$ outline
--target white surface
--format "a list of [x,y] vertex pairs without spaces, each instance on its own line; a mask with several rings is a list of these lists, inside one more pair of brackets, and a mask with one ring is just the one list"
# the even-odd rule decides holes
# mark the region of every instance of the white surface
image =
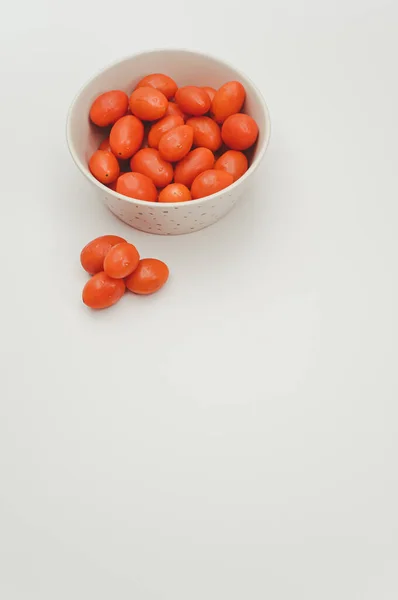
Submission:
[[[68,147],[77,166],[96,188],[98,198],[107,205],[111,212],[125,223],[141,231],[165,235],[185,234],[200,230],[215,223],[229,212],[241,198],[247,195],[255,173],[261,163],[269,143],[271,127],[268,108],[260,92],[246,76],[231,66],[206,54],[191,51],[163,49],[134,54],[114,63],[89,80],[76,97],[68,114],[66,130]],[[217,89],[226,82],[237,79],[245,86],[246,94],[244,111],[255,119],[259,129],[259,134],[249,169],[238,181],[224,190],[216,194],[188,202],[165,205],[157,202],[136,201],[116,193],[99,183],[91,174],[88,168],[89,158],[104,138],[103,134],[89,122],[88,116],[92,103],[97,96],[107,90],[120,89],[130,95],[135,86],[143,77],[154,72],[165,72],[176,81],[179,86],[188,85],[193,82],[198,85],[209,85]]]
[[[379,0],[269,1],[260,15],[253,2],[204,2],[193,11],[181,2],[141,4],[77,1],[64,6],[44,0],[10,4],[0,21],[2,94],[1,99],[2,223],[0,481],[0,597],[6,600],[244,600],[396,600],[398,594],[397,277],[397,3]],[[66,150],[64,126],[67,108],[79,86],[97,69],[115,58],[157,44],[198,48],[225,57],[248,73],[262,89],[270,108],[274,132],[254,195],[217,225],[191,236],[164,238],[135,233],[98,204],[94,192],[74,166]],[[173,275],[163,293],[151,298],[126,297],[116,308],[92,314],[79,301],[86,277],[79,265],[79,252],[88,240],[105,232],[129,236],[143,253],[168,261]]]

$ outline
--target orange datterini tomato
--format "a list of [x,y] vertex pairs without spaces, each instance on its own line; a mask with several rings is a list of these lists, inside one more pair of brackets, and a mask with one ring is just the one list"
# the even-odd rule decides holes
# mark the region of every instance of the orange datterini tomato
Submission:
[[89,169],[93,176],[99,181],[104,184],[111,184],[118,178],[120,171],[119,163],[113,153],[102,150],[96,150],[89,160]]
[[101,142],[98,148],[100,150],[109,151],[107,152],[112,152],[109,141],[109,137],[107,137]]
[[180,183],[171,183],[159,192],[158,202],[164,203],[183,202],[191,200],[191,194],[188,188],[184,185]]
[[111,148],[113,153],[120,159],[129,159],[141,146],[144,136],[144,125],[135,115],[126,115],[117,121],[112,127],[109,138]]
[[164,117],[153,125],[150,130],[148,136],[148,143],[150,147],[154,148],[158,148],[159,142],[163,134],[180,125],[184,125],[184,119],[179,115],[169,115]]
[[121,279],[126,277],[134,271],[138,265],[140,258],[139,254],[135,246],[127,242],[123,242],[112,247],[104,259],[104,270],[107,275],[115,279]]
[[254,144],[258,136],[258,127],[253,118],[246,114],[238,113],[228,117],[222,125],[221,135],[223,140],[228,147],[234,150],[246,150]]
[[109,91],[102,94],[95,99],[90,109],[89,115],[92,122],[98,126],[105,127],[113,124],[120,118],[126,114],[128,107],[128,97],[125,92],[118,90],[112,90],[114,91]]
[[151,87],[158,90],[164,94],[168,100],[174,96],[177,90],[177,85],[173,79],[167,75],[158,73],[154,73],[146,76],[137,84],[136,89],[140,87]]
[[176,164],[174,172],[174,181],[177,183],[181,183],[188,187],[191,187],[192,183],[197,176],[204,171],[212,169],[215,160],[212,152],[207,148],[196,148],[190,152],[180,161]]
[[129,104],[131,112],[140,119],[147,121],[153,121],[161,118],[165,115],[168,105],[168,101],[165,95],[160,91],[152,87],[147,86],[137,88],[131,95],[129,99]]
[[187,120],[187,116],[175,102],[170,101],[167,108],[165,115],[166,116],[171,116],[169,115],[177,116],[181,116],[185,122],[186,118]]
[[144,174],[152,180],[156,187],[161,188],[171,183],[173,177],[173,168],[170,162],[165,161],[161,156],[158,150],[154,148],[145,148],[140,150],[131,158],[130,167],[133,172]]
[[197,176],[192,184],[191,191],[192,198],[195,199],[205,197],[218,192],[227,187],[233,183],[233,176],[229,173],[212,169],[203,172]]
[[120,300],[124,293],[126,288],[124,281],[121,279],[114,279],[108,276],[105,272],[101,271],[96,274],[88,281],[84,287],[82,297],[83,302],[89,307],[95,309],[102,309],[110,307]]
[[169,274],[169,270],[166,264],[157,259],[150,258],[140,259],[137,269],[126,278],[126,287],[135,294],[147,295],[158,291],[167,281]]
[[92,275],[104,270],[104,259],[113,246],[127,241],[125,239],[114,235],[113,235],[104,235],[93,240],[85,246],[81,252],[80,259],[83,269]]
[[244,103],[246,94],[243,85],[239,82],[235,81],[231,81],[220,87],[212,100],[211,111],[216,121],[220,123],[223,123],[227,117],[240,111]]
[[192,127],[193,131],[193,142],[195,146],[208,148],[213,152],[217,151],[220,147],[222,143],[220,127],[218,125],[213,119],[205,116],[194,117],[187,120],[186,124]]
[[126,196],[145,201],[156,202],[158,193],[156,188],[152,180],[144,174],[130,172],[122,175],[118,178],[116,186],[116,192]]
[[158,145],[159,151],[163,159],[172,162],[181,160],[190,150],[193,142],[193,129],[187,125],[180,125],[165,133],[161,138]]
[[210,110],[211,102],[209,96],[202,88],[194,86],[185,86],[178,89],[175,96],[175,100],[182,111],[190,115],[197,116],[203,115]]
[[231,174],[233,177],[234,182],[241,177],[248,169],[248,160],[246,156],[242,152],[233,150],[228,150],[218,158],[214,165],[214,169],[224,171]]
[[202,89],[207,93],[209,97],[211,102],[212,102],[214,97],[216,93],[216,89],[215,89],[212,87],[206,86],[202,86],[201,90]]

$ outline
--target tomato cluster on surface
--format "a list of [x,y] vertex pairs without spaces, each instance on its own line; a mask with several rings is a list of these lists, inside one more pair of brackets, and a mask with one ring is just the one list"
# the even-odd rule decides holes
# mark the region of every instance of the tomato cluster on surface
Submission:
[[135,294],[146,295],[156,292],[166,283],[169,275],[169,270],[166,264],[158,259],[148,258],[141,259],[139,253],[134,245],[129,243],[123,238],[113,235],[104,235],[93,240],[83,248],[80,257],[81,264],[85,271],[92,275],[91,279],[84,286],[82,297],[84,303],[92,309],[102,309],[114,305],[124,295],[126,288]]
[[208,196],[229,186],[247,171],[249,163],[246,151],[252,148],[258,138],[258,126],[252,117],[242,112],[246,94],[243,85],[237,81],[227,82],[217,90],[211,87],[184,86],[179,88],[174,80],[167,75],[158,73],[146,76],[137,85],[129,97],[124,91],[114,90],[103,93],[94,100],[90,110],[90,120],[96,125],[103,128],[110,128],[109,133],[89,160],[89,169],[96,179],[121,194],[136,199],[155,202],[183,202]]

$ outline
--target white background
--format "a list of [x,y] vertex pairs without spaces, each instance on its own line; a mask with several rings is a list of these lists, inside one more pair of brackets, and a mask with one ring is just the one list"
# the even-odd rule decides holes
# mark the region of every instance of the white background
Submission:
[[[397,268],[398,170],[397,3],[392,0],[269,0],[256,6],[253,0],[141,2],[25,0],[7,5],[0,21],[1,57],[1,227],[2,231],[0,365],[0,598],[7,600],[394,600],[398,597],[398,501]],[[196,48],[229,60],[256,81],[269,105],[273,127],[272,140],[252,195],[219,224],[191,236],[166,238],[139,234],[114,218],[96,199],[95,192],[74,167],[65,144],[65,116],[77,89],[102,66],[132,52],[163,46]],[[156,256],[168,262],[172,277],[162,292],[150,298],[126,297],[112,310],[94,313],[83,307],[80,297],[86,277],[79,264],[80,249],[91,239],[107,232],[129,237],[145,256]]]

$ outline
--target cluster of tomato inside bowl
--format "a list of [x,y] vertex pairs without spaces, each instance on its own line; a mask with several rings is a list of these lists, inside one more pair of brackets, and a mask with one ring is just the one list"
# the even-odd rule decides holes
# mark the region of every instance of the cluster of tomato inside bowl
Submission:
[[97,180],[122,195],[142,201],[171,203],[195,200],[218,192],[229,186],[246,172],[249,166],[251,151],[258,137],[258,125],[251,116],[242,112],[246,95],[244,87],[239,81],[228,81],[217,90],[211,87],[184,86],[179,88],[172,78],[164,74],[154,73],[143,78],[136,86],[130,97],[122,90],[113,90],[103,93],[95,99],[90,108],[90,120],[96,126],[104,129],[104,139],[89,160],[89,170]]

